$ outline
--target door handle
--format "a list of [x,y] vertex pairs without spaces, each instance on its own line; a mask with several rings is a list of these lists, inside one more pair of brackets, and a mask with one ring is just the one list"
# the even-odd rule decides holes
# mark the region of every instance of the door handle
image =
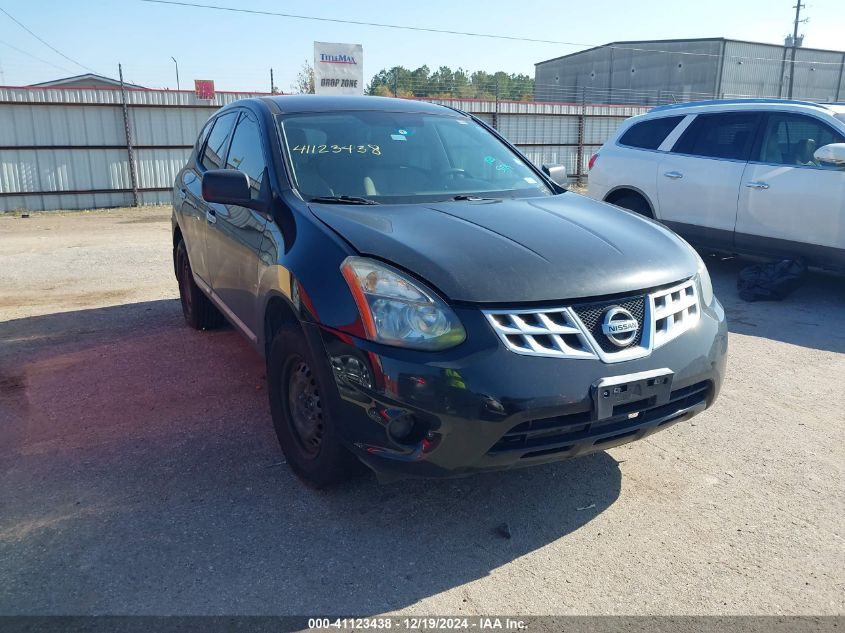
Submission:
[[683,174],[681,172],[675,171],[669,171],[664,173],[664,176],[673,179],[679,179],[683,178]]
[[211,224],[215,224],[217,221],[216,213],[212,210],[207,210],[206,213],[206,218],[208,223]]
[[748,181],[745,186],[749,188],[756,189],[769,189],[769,184],[765,182],[759,181]]

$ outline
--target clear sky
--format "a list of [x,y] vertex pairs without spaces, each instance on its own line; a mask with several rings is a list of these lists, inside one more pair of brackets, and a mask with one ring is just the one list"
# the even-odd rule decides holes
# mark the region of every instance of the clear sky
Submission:
[[[381,69],[399,64],[413,69],[425,63],[433,69],[443,65],[468,69],[533,74],[533,63],[611,41],[700,37],[724,37],[780,44],[791,31],[795,0],[713,0],[689,2],[674,0],[604,0],[566,1],[430,0],[423,2],[372,0],[345,1],[259,0],[195,0],[201,3],[306,15],[488,33],[572,42],[580,46],[496,40],[224,12],[196,8],[150,4],[137,0],[0,0],[0,6],[55,48],[85,67],[116,78],[118,62],[122,62],[126,80],[149,87],[177,87],[172,56],[178,60],[182,88],[192,88],[194,78],[214,79],[218,90],[269,90],[269,68],[274,68],[276,86],[287,92],[302,62],[313,57],[313,40],[363,44],[365,80]],[[23,85],[90,71],[59,55],[0,12],[0,85]],[[800,27],[806,47],[845,50],[845,0],[807,0],[803,15],[811,19]]]

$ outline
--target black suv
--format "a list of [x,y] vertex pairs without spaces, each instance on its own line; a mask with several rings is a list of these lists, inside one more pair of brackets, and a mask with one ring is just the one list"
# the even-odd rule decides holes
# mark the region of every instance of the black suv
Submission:
[[725,370],[727,339],[723,308],[714,297],[707,270],[695,251],[668,229],[641,216],[570,193],[560,184],[562,168],[538,169],[483,121],[453,109],[415,101],[370,97],[283,96],[238,101],[218,111],[204,127],[191,157],[175,182],[173,225],[174,262],[185,319],[195,329],[209,329],[229,320],[266,358],[270,407],[277,436],[293,470],[316,487],[338,482],[367,465],[383,476],[441,476],[541,463],[588,453],[635,440],[703,411],[716,399]]

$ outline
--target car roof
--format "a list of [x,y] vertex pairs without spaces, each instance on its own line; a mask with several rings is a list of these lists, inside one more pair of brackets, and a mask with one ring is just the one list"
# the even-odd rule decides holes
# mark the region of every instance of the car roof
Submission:
[[[276,114],[287,113],[348,111],[380,111],[426,113],[450,116],[459,116],[464,114],[455,109],[435,104],[417,100],[375,96],[333,96],[309,95],[287,95],[263,97],[249,101],[259,101]],[[235,101],[232,105],[239,103]]]

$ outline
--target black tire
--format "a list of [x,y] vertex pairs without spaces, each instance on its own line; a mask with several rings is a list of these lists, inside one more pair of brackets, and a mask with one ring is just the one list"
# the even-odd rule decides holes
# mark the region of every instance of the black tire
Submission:
[[183,315],[187,324],[191,327],[198,330],[207,330],[219,327],[224,323],[224,317],[197,285],[194,280],[184,240],[180,240],[177,245],[174,258]]
[[313,352],[298,326],[286,324],[280,327],[272,342],[267,362],[268,390],[272,420],[280,444],[290,466],[296,475],[308,485],[315,488],[323,488],[344,482],[366,470],[362,463],[342,444],[331,410],[333,385],[325,384],[323,367],[318,366],[320,360]]
[[624,193],[607,201],[611,204],[637,213],[646,217],[653,219],[654,217],[648,202],[640,195],[635,193]]

